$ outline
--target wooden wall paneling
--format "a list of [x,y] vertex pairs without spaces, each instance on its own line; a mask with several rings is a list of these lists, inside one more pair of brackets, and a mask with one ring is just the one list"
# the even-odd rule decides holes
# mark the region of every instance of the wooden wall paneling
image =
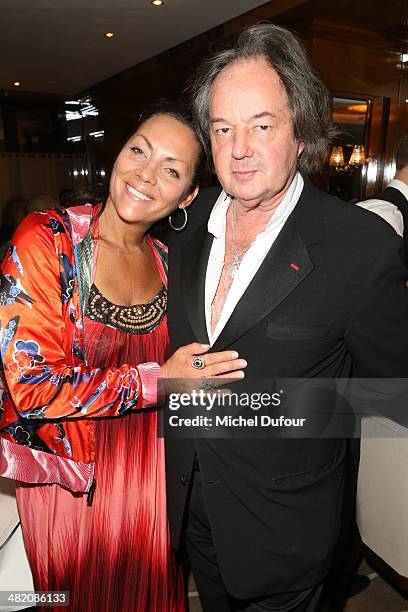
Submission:
[[3,123],[5,146],[6,151],[18,151],[18,136],[16,118],[16,110],[12,102],[6,102],[2,101],[1,108]]
[[401,72],[400,101],[400,111],[399,122],[400,132],[408,129],[408,61],[401,65]]
[[370,195],[382,189],[384,180],[388,183],[395,146],[395,133],[397,129],[397,110],[399,105],[400,87],[400,55],[393,45],[377,33],[316,20],[313,29],[313,43],[312,60],[315,67],[331,91],[358,92],[349,97],[361,97],[372,99],[370,132],[368,146],[368,153],[371,158],[367,168],[366,178],[365,195]]
[[389,130],[390,99],[385,97],[373,96],[371,104],[371,118],[368,142],[368,155],[369,159],[366,173],[365,196],[370,196],[382,190],[384,174],[384,170],[386,162],[385,155],[387,134]]
[[56,154],[40,154],[0,153],[0,182],[1,186],[0,201],[0,211],[9,199],[20,194],[27,198],[38,193],[46,193],[57,197],[61,189],[68,187],[80,190],[86,190],[87,184],[86,176],[81,172],[86,169],[86,160],[82,155]]
[[395,134],[395,143],[394,150],[396,150],[399,141],[403,134],[408,132],[408,62],[400,63],[400,77],[399,97],[396,121],[397,127]]

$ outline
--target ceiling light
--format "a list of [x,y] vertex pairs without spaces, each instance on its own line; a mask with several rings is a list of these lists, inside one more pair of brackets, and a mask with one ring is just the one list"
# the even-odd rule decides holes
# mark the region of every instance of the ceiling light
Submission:
[[164,0],[150,0],[150,3],[154,6],[163,6],[164,4]]
[[103,35],[107,38],[113,38],[115,35],[115,33],[113,32],[107,32]]
[[18,87],[22,84],[21,83],[20,81],[16,81],[12,84],[16,87]]

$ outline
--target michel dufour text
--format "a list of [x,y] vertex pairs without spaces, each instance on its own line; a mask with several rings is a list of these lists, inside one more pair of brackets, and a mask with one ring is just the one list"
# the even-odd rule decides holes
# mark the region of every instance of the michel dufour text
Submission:
[[[206,411],[216,410],[220,408],[234,408],[234,414],[237,408],[257,411],[263,408],[278,408],[282,403],[281,393],[236,393],[221,391],[211,391],[200,390],[181,394],[171,393],[168,398],[168,408],[172,411],[177,411],[184,408],[200,408]],[[229,414],[215,415],[215,419],[204,414],[197,414],[193,409],[193,414],[186,416],[172,415],[168,416],[168,424],[172,427],[182,428],[184,427],[225,428],[238,427],[242,428],[273,427],[283,428],[288,427],[303,427],[306,419],[292,419],[280,414],[275,417],[263,414],[245,415]]]

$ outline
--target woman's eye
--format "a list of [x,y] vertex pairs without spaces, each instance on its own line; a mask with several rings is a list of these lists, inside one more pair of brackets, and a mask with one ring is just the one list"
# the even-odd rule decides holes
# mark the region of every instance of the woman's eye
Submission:
[[179,172],[174,169],[170,168],[166,168],[167,173],[171,176],[176,178],[180,178],[180,176]]
[[144,155],[144,154],[143,150],[136,146],[132,146],[131,148],[130,146],[130,150],[134,153],[138,155]]

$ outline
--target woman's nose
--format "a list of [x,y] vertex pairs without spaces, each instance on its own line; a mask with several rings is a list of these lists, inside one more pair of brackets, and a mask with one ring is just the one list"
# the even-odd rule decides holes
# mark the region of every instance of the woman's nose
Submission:
[[139,170],[139,175],[142,181],[146,183],[155,184],[157,180],[157,169],[155,164],[151,160],[147,160],[142,166]]

